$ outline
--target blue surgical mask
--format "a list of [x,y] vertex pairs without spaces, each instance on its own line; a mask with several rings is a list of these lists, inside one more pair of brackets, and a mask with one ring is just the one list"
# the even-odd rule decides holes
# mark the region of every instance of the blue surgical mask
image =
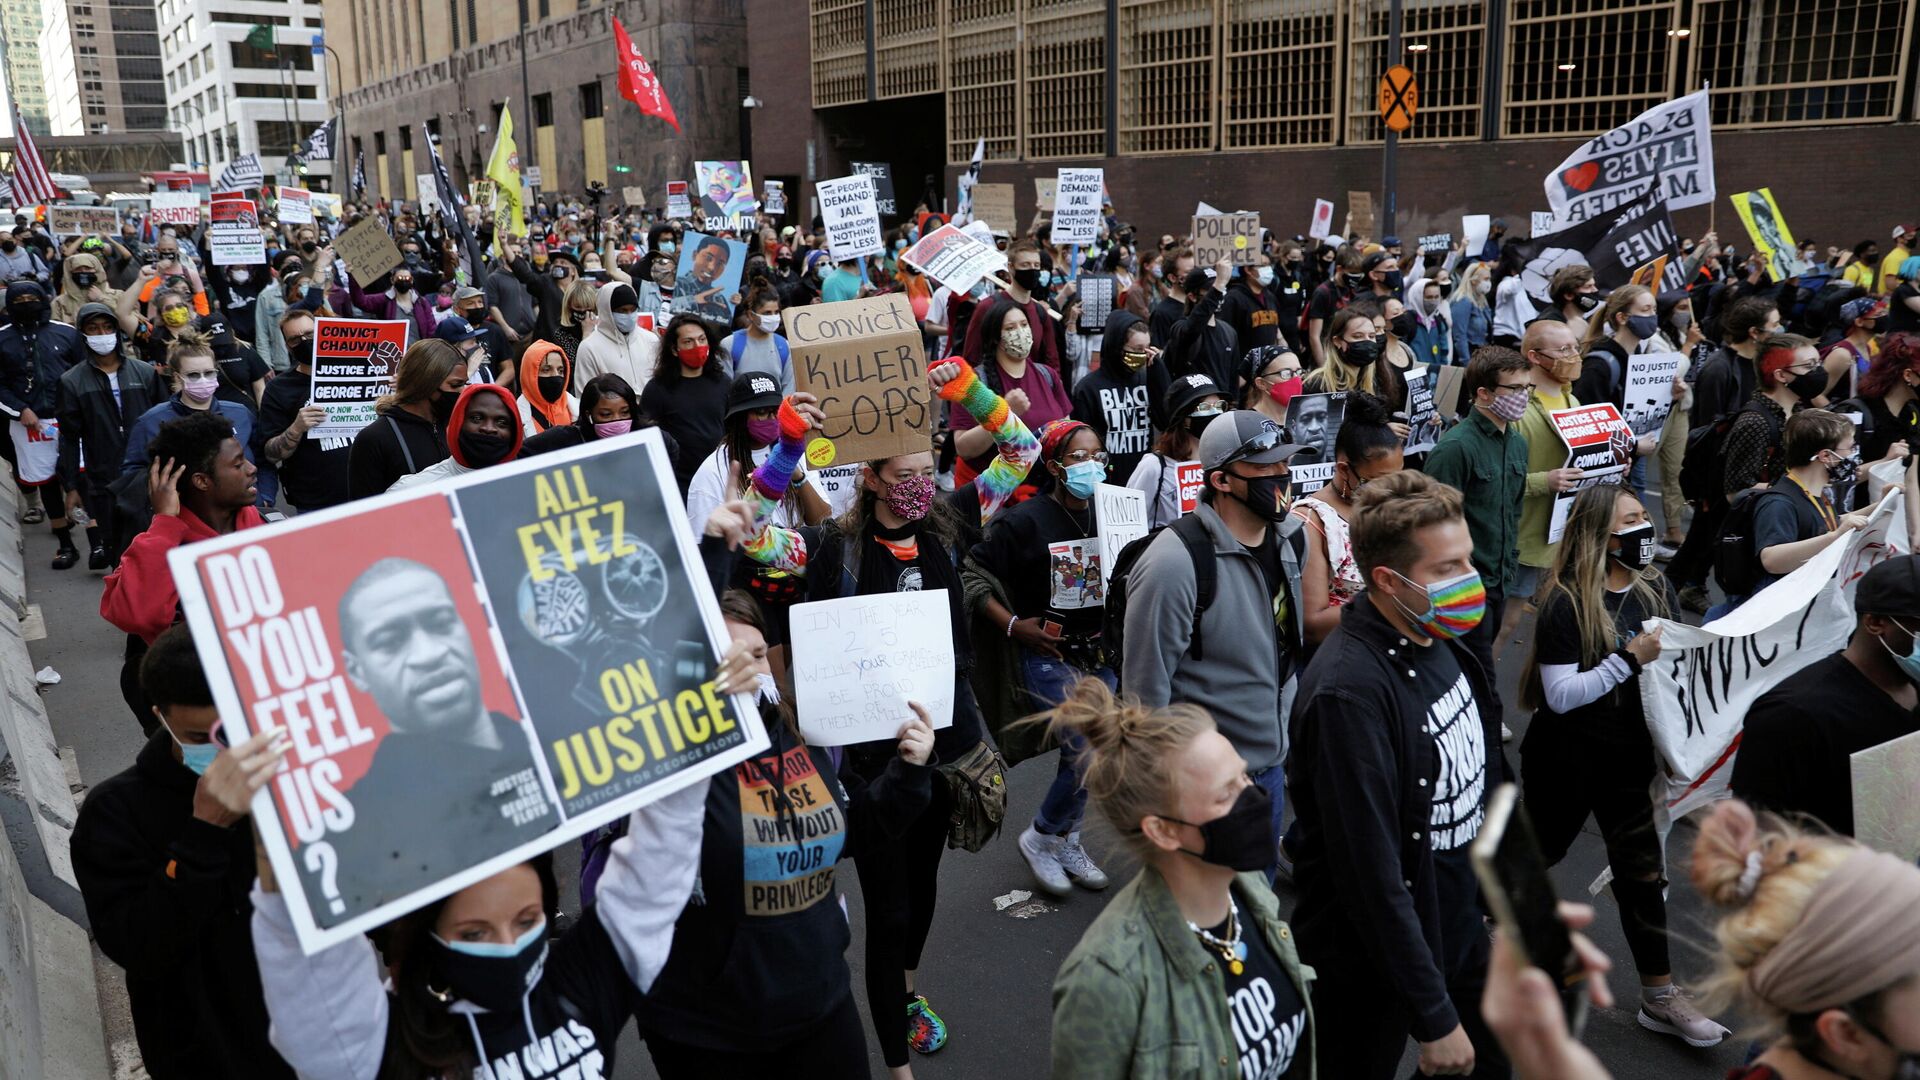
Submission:
[[621,334],[626,335],[633,332],[637,324],[637,313],[612,312],[612,319],[615,326]]
[[[1909,680],[1920,684],[1920,634],[1916,634],[1908,653],[1904,655],[1894,653],[1884,640],[1875,638],[1889,653]],[[1907,629],[1895,621],[1894,625],[1903,630]]]
[[1092,498],[1099,484],[1106,478],[1107,466],[1099,461],[1085,461],[1071,464],[1064,470],[1063,482],[1068,492],[1078,499]]
[[181,752],[182,762],[187,768],[197,775],[204,776],[221,750],[220,746],[211,742],[203,744],[189,744],[179,741],[176,734],[175,739]]
[[670,240],[663,240],[659,246],[660,251],[667,254],[672,254],[676,250],[674,242]]
[[1263,287],[1271,284],[1274,277],[1274,272],[1272,266],[1261,266],[1256,268],[1255,276],[1258,281]]

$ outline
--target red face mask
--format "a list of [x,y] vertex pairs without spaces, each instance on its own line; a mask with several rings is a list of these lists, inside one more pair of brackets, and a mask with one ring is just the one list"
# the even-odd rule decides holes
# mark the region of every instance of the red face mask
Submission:
[[690,368],[701,367],[706,363],[709,353],[709,346],[703,343],[698,345],[681,347],[677,352],[678,359],[685,366]]
[[1290,379],[1273,383],[1269,386],[1268,391],[1270,397],[1282,406],[1288,405],[1292,399],[1300,394],[1303,389],[1303,377],[1297,376]]

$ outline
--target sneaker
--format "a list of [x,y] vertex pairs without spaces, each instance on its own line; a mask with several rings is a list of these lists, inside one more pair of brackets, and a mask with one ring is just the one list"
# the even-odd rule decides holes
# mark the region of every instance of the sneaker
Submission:
[[1018,838],[1018,847],[1042,889],[1056,896],[1067,896],[1071,891],[1071,884],[1060,858],[1061,848],[1065,838],[1038,833],[1030,824]]
[[1703,586],[1695,585],[1690,585],[1680,589],[1678,593],[1681,605],[1684,609],[1698,614],[1705,615],[1712,605],[1708,592]]
[[1514,737],[1514,732],[1506,723],[1501,722],[1501,736],[1503,743],[1512,741]]
[[89,552],[89,570],[98,571],[107,569],[109,565],[109,559],[104,545],[94,545]]
[[910,1048],[921,1054],[931,1054],[942,1048],[947,1043],[948,1033],[944,1021],[931,1009],[924,996],[916,995],[913,1001],[907,1005],[908,1019],[908,1036]]
[[1107,876],[1092,860],[1081,843],[1081,834],[1076,831],[1065,837],[1058,847],[1058,863],[1073,882],[1089,890],[1098,891],[1107,887],[1109,880]]
[[36,501],[28,506],[23,513],[21,520],[23,524],[37,524],[45,522],[46,518],[44,510]]
[[1702,1015],[1694,1006],[1684,991],[1676,989],[1649,1003],[1644,1000],[1636,1018],[1640,1026],[1649,1030],[1675,1036],[1695,1047],[1710,1047],[1719,1044],[1730,1034],[1729,1029]]
[[79,560],[79,552],[73,545],[66,545],[60,547],[52,561],[52,568],[56,570],[64,570],[72,568]]
[[1668,562],[1678,555],[1680,544],[1671,540],[1662,540],[1657,544],[1654,556],[1655,561]]

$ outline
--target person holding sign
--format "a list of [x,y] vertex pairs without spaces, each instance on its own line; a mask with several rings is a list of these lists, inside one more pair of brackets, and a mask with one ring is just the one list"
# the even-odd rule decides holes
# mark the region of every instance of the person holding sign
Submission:
[[[1588,332],[1581,346],[1584,355],[1580,374],[1573,384],[1573,392],[1585,404],[1610,402],[1624,411],[1628,358],[1659,334],[1658,304],[1652,291],[1644,286],[1628,284],[1614,290],[1591,321]],[[1684,385],[1676,379],[1675,400],[1684,394]],[[1636,463],[1636,470],[1644,474],[1644,463]]]
[[[1108,474],[1108,459],[1099,437],[1088,425],[1071,419],[1053,421],[1040,431],[1041,462],[1054,479],[1048,495],[1031,498],[999,517],[973,552],[967,578],[977,575],[988,585],[978,611],[983,627],[1001,629],[1017,650],[1025,713],[1060,705],[1073,684],[1086,677],[1097,678],[1111,688],[1118,682],[1100,641],[1104,610],[1106,562],[1119,554],[1103,550],[1093,496]],[[1041,887],[1056,896],[1068,895],[1074,882],[1094,891],[1105,888],[1107,879],[1082,846],[1079,828],[1087,797],[1075,771],[1080,743],[1062,742],[1056,775],[1030,825],[1018,836],[1018,847]]]
[[436,464],[447,456],[446,426],[458,397],[467,383],[468,370],[464,359],[456,347],[437,338],[413,343],[404,352],[394,378],[394,390],[374,403],[379,418],[355,435],[349,457],[349,489],[352,499],[386,492],[398,479]]
[[1339,626],[1343,608],[1365,590],[1365,583],[1353,554],[1349,523],[1354,511],[1354,496],[1370,482],[1404,468],[1404,437],[1394,433],[1387,403],[1362,392],[1351,392],[1346,396],[1344,420],[1335,438],[1335,467],[1332,479],[1313,494],[1295,502],[1292,513],[1307,525],[1307,556],[1301,572],[1302,613],[1307,643],[1318,646]]
[[1406,401],[1404,381],[1395,367],[1382,362],[1387,341],[1376,319],[1381,310],[1369,302],[1358,301],[1335,312],[1329,320],[1325,344],[1326,364],[1307,373],[1302,393],[1313,394],[1359,390],[1391,403]]
[[1513,428],[1522,438],[1528,453],[1527,477],[1518,530],[1519,567],[1507,599],[1521,601],[1507,606],[1492,650],[1496,659],[1524,616],[1532,611],[1533,598],[1555,551],[1547,536],[1557,494],[1575,489],[1583,472],[1568,466],[1566,447],[1549,413],[1582,404],[1570,388],[1583,365],[1575,335],[1565,322],[1540,320],[1526,326],[1520,349],[1529,366],[1529,379],[1532,389],[1527,408]]

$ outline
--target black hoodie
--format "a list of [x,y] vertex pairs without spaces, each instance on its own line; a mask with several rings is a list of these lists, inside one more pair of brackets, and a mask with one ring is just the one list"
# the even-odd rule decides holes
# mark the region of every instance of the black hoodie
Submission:
[[1077,384],[1072,393],[1072,417],[1090,426],[1103,440],[1109,459],[1108,483],[1125,484],[1142,456],[1150,449],[1153,431],[1151,403],[1163,400],[1168,378],[1164,365],[1156,362],[1138,372],[1129,371],[1122,360],[1127,334],[1144,320],[1122,308],[1111,313],[1105,326],[1100,352],[1100,366]]
[[1211,378],[1231,400],[1239,400],[1237,370],[1242,351],[1236,332],[1225,320],[1214,318],[1224,298],[1219,288],[1208,288],[1194,304],[1186,316],[1175,324],[1167,340],[1163,362],[1172,378],[1198,372]]
[[1241,267],[1230,283],[1219,313],[1219,320],[1234,328],[1242,355],[1256,347],[1274,345],[1280,341],[1275,287],[1268,285],[1256,294],[1247,278],[1257,267]]

